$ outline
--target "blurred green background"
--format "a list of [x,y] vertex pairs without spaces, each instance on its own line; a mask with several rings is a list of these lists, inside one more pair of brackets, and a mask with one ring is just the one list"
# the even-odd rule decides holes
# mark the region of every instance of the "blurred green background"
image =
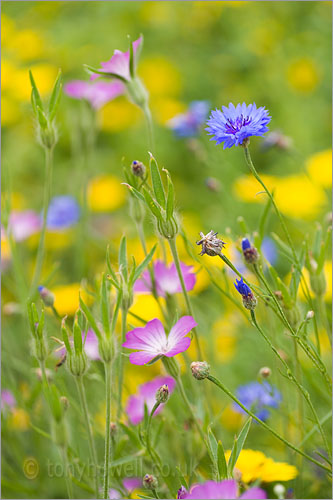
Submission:
[[[263,207],[257,184],[250,179],[241,149],[234,148],[224,151],[209,140],[205,133],[190,141],[176,138],[166,123],[176,114],[185,111],[192,100],[209,100],[212,109],[243,101],[267,107],[272,117],[269,130],[278,130],[293,141],[287,151],[275,147],[263,152],[260,147],[261,139],[251,140],[251,151],[258,170],[276,190],[277,201],[288,222],[294,241],[300,245],[306,233],[312,241],[316,220],[325,224],[330,210],[331,158],[331,2],[9,2],[3,1],[2,9],[2,190],[11,192],[11,207],[15,210],[41,210],[44,175],[43,151],[35,142],[34,121],[31,109],[28,70],[32,70],[43,97],[48,97],[58,70],[62,69],[64,83],[73,79],[88,79],[82,64],[98,67],[100,62],[109,60],[115,48],[127,50],[127,34],[135,39],[143,32],[144,44],[137,70],[148,89],[155,128],[157,162],[169,170],[175,182],[177,203],[188,235],[194,245],[199,231],[217,230],[229,244],[228,256],[240,259],[235,248],[242,234],[237,223],[237,216],[244,215],[251,232],[256,230]],[[96,144],[90,160],[84,164],[79,126],[84,112],[83,104],[63,95],[58,114],[59,141],[56,150],[52,194],[71,194],[79,200],[83,170],[90,183],[90,230],[87,236],[85,274],[79,264],[80,240],[75,229],[62,234],[49,235],[45,276],[56,263],[57,267],[49,287],[54,290],[62,314],[72,314],[77,306],[77,284],[87,276],[92,284],[103,267],[107,242],[113,253],[123,232],[130,238],[130,251],[139,260],[142,254],[128,210],[122,170],[134,160],[148,161],[148,145],[144,120],[140,110],[121,96],[102,108],[96,115]],[[3,495],[8,498],[29,496],[55,498],[65,495],[62,482],[51,482],[46,474],[40,474],[37,481],[30,481],[22,475],[22,460],[29,455],[38,456],[42,470],[49,453],[47,440],[29,428],[29,413],[33,412],[36,426],[47,428],[39,386],[27,355],[29,341],[23,316],[7,306],[19,302],[13,281],[8,244],[3,237],[2,256],[9,264],[5,266],[3,290],[4,333],[2,337],[3,356],[2,361],[3,386],[13,391],[22,411],[7,428],[3,443]],[[205,345],[208,358],[230,382],[231,388],[255,378],[261,361],[257,361],[258,347],[236,310],[221,300],[201,271],[193,299],[201,326],[210,332]],[[97,422],[103,421],[103,391],[95,388],[101,381],[101,366],[93,369],[88,385],[91,408]],[[266,450],[266,455],[295,463],[276,442],[254,428],[250,447]],[[327,485],[318,474],[307,467],[304,479],[309,497],[325,498]],[[27,274],[32,273],[37,240],[33,236],[18,248]],[[138,384],[159,370],[155,365],[142,374],[129,367],[126,393],[132,392]],[[238,424],[229,415],[219,432],[229,447]],[[157,308],[143,297],[135,307],[146,320]],[[321,405],[320,382],[308,367],[307,381],[315,392],[315,401]],[[66,387],[67,374],[60,371],[56,374],[57,384],[75,400],[75,389]],[[289,265],[279,254],[276,268],[288,279]],[[282,235],[275,215],[271,213],[268,230]],[[219,180],[218,192],[210,191],[205,184],[208,176]],[[50,334],[57,335],[57,323],[50,317]],[[153,241],[153,226],[148,219],[145,228]],[[84,449],[78,428],[72,434]],[[329,278],[326,302],[331,301],[331,286]],[[183,250],[182,261],[194,264]],[[265,348],[265,363],[274,362]],[[282,338],[281,345],[288,351],[288,338]],[[166,441],[166,453],[172,456],[170,441]],[[100,450],[103,446],[102,430],[98,436]],[[176,395],[170,411],[178,409]],[[330,277],[331,265],[328,258],[326,272]],[[97,203],[100,198],[106,199],[104,208]],[[55,361],[51,360],[48,367],[54,371]],[[205,264],[219,267],[205,258]],[[262,319],[268,319],[262,307]],[[70,418],[75,422],[74,407]]]

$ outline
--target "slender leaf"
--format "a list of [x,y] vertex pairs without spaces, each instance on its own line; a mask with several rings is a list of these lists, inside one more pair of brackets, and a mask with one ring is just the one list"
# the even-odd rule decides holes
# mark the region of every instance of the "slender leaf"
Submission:
[[42,111],[43,109],[43,105],[39,92],[32,74],[31,70],[29,70],[29,76],[32,88],[32,91],[34,95],[34,100],[36,104],[36,108],[38,105]]
[[77,317],[75,317],[73,327],[74,346],[76,354],[81,354],[82,352],[82,332],[80,327],[79,326]]
[[235,440],[234,443],[228,463],[227,467],[228,477],[232,477],[233,470],[237,461],[238,458],[242,450],[247,436],[252,422],[252,417],[249,417],[249,418],[245,423],[238,436]]
[[61,81],[61,70],[59,70],[56,80],[54,84],[49,103],[49,107],[48,109],[50,122],[53,119],[56,113],[57,109],[60,99],[62,86]]
[[80,307],[82,311],[85,315],[89,324],[90,324],[99,339],[103,338],[102,337],[102,334],[98,327],[94,318],[91,312],[80,296],[79,299]]
[[150,154],[150,170],[153,189],[157,203],[158,202],[165,210],[166,206],[166,202],[164,189],[159,169],[156,161],[154,157]]
[[128,270],[127,257],[126,238],[127,237],[123,236],[120,243],[118,258],[119,268],[121,271],[126,281],[128,276],[127,271]]
[[101,305],[101,312],[102,320],[104,331],[109,338],[110,335],[110,310],[109,306],[110,302],[108,286],[106,279],[105,273],[104,272],[102,276],[100,297]]
[[48,122],[44,113],[41,108],[37,105],[36,110],[37,108],[37,117],[39,124],[41,127],[41,128],[45,130],[47,128],[48,124]]
[[83,66],[86,71],[90,74],[98,74],[105,77],[110,78],[115,78],[122,81],[122,82],[127,83],[128,80],[120,75],[115,73],[102,71],[91,66],[84,64]]
[[146,203],[153,214],[158,220],[161,220],[162,219],[162,215],[161,210],[149,193],[146,189],[143,189],[143,192]]
[[67,352],[71,353],[72,351],[69,340],[68,335],[66,324],[66,320],[67,316],[65,316],[62,321],[61,328],[62,336]]
[[227,466],[224,449],[221,441],[218,441],[217,454],[217,464],[219,476],[220,481],[228,478]]
[[173,214],[174,210],[174,196],[175,198],[174,191],[174,187],[170,176],[167,170],[163,169],[167,174],[168,189],[166,207],[166,214],[167,220],[170,220]]
[[153,247],[142,262],[137,266],[134,275],[133,284],[134,284],[136,280],[137,280],[143,271],[149,264],[155,252],[157,245],[156,243]]

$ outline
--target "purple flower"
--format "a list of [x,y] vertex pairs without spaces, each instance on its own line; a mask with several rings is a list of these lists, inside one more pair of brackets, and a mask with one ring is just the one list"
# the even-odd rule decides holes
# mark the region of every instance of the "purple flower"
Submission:
[[1,408],[4,409],[5,407],[12,408],[16,406],[16,400],[14,396],[11,391],[5,389],[1,391]]
[[190,338],[186,336],[197,324],[192,316],[184,316],[172,327],[168,337],[166,334],[163,326],[159,319],[154,319],[150,321],[143,327],[134,329],[126,334],[126,342],[121,345],[126,348],[139,350],[138,352],[134,352],[129,355],[130,363],[137,365],[143,365],[149,362],[155,358],[164,356],[168,357],[172,357],[188,349],[191,342]]
[[124,92],[124,86],[120,81],[105,82],[101,81],[92,83],[80,80],[73,80],[65,85],[64,90],[67,95],[76,99],[84,99],[90,102],[93,108],[98,109],[102,107],[105,104]]
[[185,487],[183,485],[178,489],[177,494],[177,500],[181,500],[185,498],[188,493]]
[[[134,478],[136,477],[132,478],[125,478],[123,481],[123,485],[124,487],[127,491],[128,496],[130,496],[133,491],[137,488],[139,488],[142,484],[142,480],[139,478]],[[119,491],[113,488],[112,488],[110,489],[109,490],[109,500],[115,500],[123,498]]]
[[242,145],[245,140],[251,136],[261,136],[268,131],[267,124],[272,120],[264,106],[257,108],[255,103],[248,105],[244,104],[237,104],[236,108],[231,102],[228,107],[222,106],[222,111],[217,109],[212,111],[209,119],[207,123],[208,127],[206,129],[209,134],[213,136],[210,140],[215,140],[217,145],[224,142],[223,149],[230,148],[235,145]]
[[[99,353],[98,344],[98,340],[96,336],[96,335],[92,329],[88,329],[85,343],[84,344],[84,348],[86,353],[88,357],[89,358],[93,360],[99,360],[101,359]],[[82,334],[82,339],[84,342],[84,331]]]
[[246,297],[253,294],[249,286],[245,283],[244,284],[243,277],[239,280],[236,279],[236,283],[234,283],[234,285],[236,289],[241,295]]
[[[100,70],[111,75],[109,76],[114,76],[126,81],[131,81],[130,66],[130,51],[124,52],[119,50],[115,50],[113,55],[109,61],[105,62],[101,62],[101,66]],[[138,50],[143,40],[141,36],[137,40],[132,43],[133,48],[134,62],[135,62]],[[90,79],[94,80],[104,75],[102,75],[95,73],[91,75]]]
[[[144,417],[144,405],[146,404],[150,413],[156,401],[156,392],[162,385],[167,385],[170,393],[172,392],[175,386],[175,380],[169,376],[164,377],[158,377],[146,383],[139,386],[138,393],[129,397],[126,409],[127,414],[131,423],[135,426],[142,421]],[[163,408],[164,404],[162,403],[155,412],[154,415],[158,414]]]
[[[182,292],[181,284],[178,275],[176,267],[173,262],[169,267],[165,265],[163,261],[158,260],[154,262],[154,271],[156,291],[159,296],[164,297],[167,295],[171,295]],[[134,291],[139,292],[152,293],[152,286],[150,274],[147,269],[143,274],[141,279],[136,282],[134,286]],[[192,270],[192,266],[188,266],[182,263],[180,264],[187,292],[188,291],[192,290],[196,281],[196,277]]]
[[72,197],[67,195],[53,197],[50,203],[48,208],[47,219],[47,228],[50,230],[63,230],[68,228],[73,225],[79,220],[80,214],[80,208],[76,200]]
[[[241,403],[248,409],[252,411],[261,420],[266,421],[270,414],[269,408],[278,408],[282,398],[278,390],[270,385],[266,380],[261,383],[257,382],[252,382],[243,386],[238,387],[236,394]],[[240,413],[246,413],[238,404],[234,403],[233,408]]]
[[272,265],[274,265],[277,259],[277,251],[276,246],[273,240],[269,237],[264,237],[264,238],[261,244],[261,251],[267,261]]
[[249,499],[258,500],[267,498],[266,492],[262,489],[257,487],[250,488],[240,496],[238,496],[238,486],[236,480],[230,479],[232,480],[225,480],[220,482],[208,481],[202,484],[196,485],[192,487],[190,493],[182,498],[196,500],[204,499],[208,500],[213,499],[220,499],[231,500],[240,498],[241,499]]
[[14,211],[10,213],[8,224],[8,232],[12,234],[14,239],[19,242],[24,240],[36,233],[41,229],[41,219],[39,215],[35,212],[31,210],[26,210],[28,211],[16,212]]
[[204,123],[207,117],[209,109],[209,101],[193,101],[190,105],[188,111],[177,115],[168,121],[167,125],[172,129],[176,136],[181,137],[191,137],[195,136],[199,133],[201,125]]

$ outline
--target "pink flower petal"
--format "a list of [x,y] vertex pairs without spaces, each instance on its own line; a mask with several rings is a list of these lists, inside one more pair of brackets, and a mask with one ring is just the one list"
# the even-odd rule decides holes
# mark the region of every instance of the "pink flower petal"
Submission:
[[[126,80],[130,80],[131,76],[130,75],[129,62],[130,56],[129,51],[125,52],[116,49],[113,55],[109,61],[103,62],[101,63],[102,71],[108,72],[113,74],[118,75]],[[142,42],[142,37],[139,37],[133,44],[134,62],[137,50]],[[90,79],[94,80],[103,76],[96,73],[96,74],[91,75]]]
[[268,497],[267,496],[266,492],[262,489],[257,487],[253,487],[248,490],[240,496],[240,499],[244,499],[258,500],[265,499]]
[[191,343],[191,339],[189,337],[185,337],[185,338],[179,340],[168,352],[164,354],[167,357],[171,357],[176,355],[187,350],[189,347]]
[[155,357],[159,354],[157,353],[155,354],[147,352],[141,351],[139,352],[135,352],[130,354],[129,357],[131,363],[137,365],[143,365],[149,362]]
[[183,316],[183,317],[179,319],[177,323],[173,326],[168,336],[168,343],[170,346],[173,345],[190,332],[192,328],[193,328],[198,325],[197,324],[192,316]]

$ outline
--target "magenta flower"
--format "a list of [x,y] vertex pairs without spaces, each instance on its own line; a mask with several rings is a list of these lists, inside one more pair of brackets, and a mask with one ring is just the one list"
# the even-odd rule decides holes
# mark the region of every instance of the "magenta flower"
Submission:
[[182,316],[172,328],[168,336],[166,334],[163,326],[159,319],[154,319],[150,321],[143,327],[134,329],[126,334],[126,342],[121,345],[126,348],[139,350],[138,352],[134,352],[129,355],[130,363],[137,365],[143,365],[149,362],[155,358],[164,356],[168,357],[172,357],[187,350],[192,340],[186,336],[197,324],[192,316]]
[[124,86],[120,81],[104,82],[100,81],[100,82],[91,83],[80,80],[73,80],[65,85],[64,90],[67,95],[76,99],[84,99],[91,103],[93,108],[98,109],[111,100],[124,93]]
[[[171,295],[182,292],[181,284],[178,275],[176,267],[173,262],[169,267],[162,261],[158,260],[154,262],[154,271],[156,290],[158,296],[164,297],[167,295]],[[135,283],[134,290],[136,292],[152,293],[152,286],[150,274],[147,269],[142,275],[142,278]],[[192,270],[192,266],[188,266],[182,263],[181,264],[181,269],[184,279],[186,290],[189,291],[193,289],[196,281],[196,277]]]
[[262,489],[257,487],[250,488],[240,496],[238,496],[238,486],[236,480],[225,480],[220,482],[208,481],[202,484],[193,486],[191,489],[190,493],[182,498],[196,500],[204,499],[209,500],[214,499],[218,500],[220,499],[224,500],[245,499],[259,500],[267,498],[266,492]]
[[[88,357],[89,358],[93,360],[99,360],[101,359],[99,353],[98,344],[98,340],[96,335],[92,329],[88,329],[85,343],[84,344],[84,349]],[[84,342],[84,332],[82,335],[82,339]]]
[[[109,61],[105,62],[101,62],[101,67],[99,70],[119,79],[127,81],[127,82],[131,80],[130,63],[130,51],[124,52],[119,50],[115,50],[113,55]],[[140,36],[137,40],[132,43],[133,49],[134,67],[137,56],[137,52],[143,40],[144,39]],[[91,75],[90,79],[94,80],[103,76],[97,73]]]
[[[130,496],[134,490],[141,487],[142,485],[142,479],[140,478],[132,477],[134,478],[128,477],[130,478],[125,478],[123,481],[123,486],[127,491],[128,496]],[[123,497],[122,496],[118,490],[111,488],[113,489],[109,489],[109,500],[115,500],[120,499]]]
[[27,211],[16,212],[14,211],[10,213],[8,224],[8,232],[11,233],[14,239],[19,242],[24,240],[41,230],[41,219],[39,215],[35,212],[31,210],[25,210]]
[[[126,409],[127,414],[131,423],[135,426],[142,421],[144,417],[144,405],[146,404],[150,413],[156,401],[156,392],[163,384],[167,385],[170,393],[173,391],[176,382],[172,377],[168,376],[163,377],[158,377],[146,383],[139,386],[138,393],[129,397]],[[164,404],[162,403],[155,412],[154,415],[158,414],[163,408]]]
[[1,408],[4,409],[5,407],[12,408],[16,406],[16,400],[14,396],[11,391],[5,389],[1,391]]

